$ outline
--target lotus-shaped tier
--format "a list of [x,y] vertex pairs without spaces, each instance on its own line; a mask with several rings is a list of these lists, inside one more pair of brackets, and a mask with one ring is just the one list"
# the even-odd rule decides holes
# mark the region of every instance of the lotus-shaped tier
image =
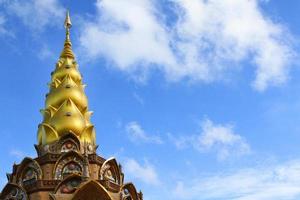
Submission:
[[[38,143],[43,145],[50,144],[58,140],[64,135],[71,133],[69,132],[74,133],[71,131],[63,133],[65,134],[61,134],[59,135],[53,127],[46,123],[43,123],[39,125],[38,130]],[[79,136],[80,140],[91,144],[95,144],[96,137],[95,133],[95,129],[93,125],[89,125],[91,126],[87,126]]]
[[73,59],[67,58],[60,58],[56,66],[56,70],[53,72],[52,77],[52,81],[53,83],[56,79],[62,81],[67,74],[71,76],[73,80],[77,83],[80,83],[82,78],[80,73],[77,68],[77,64]]
[[38,143],[41,144],[49,144],[58,140],[59,138],[58,134],[57,133],[52,127],[45,123],[43,123],[39,125],[38,130]]
[[94,144],[95,142],[95,130],[93,126],[90,121],[90,117],[92,113],[86,109],[82,113],[71,99],[67,99],[57,110],[54,106],[50,106],[45,110],[41,110],[44,115],[44,119],[43,123],[39,125],[38,134],[38,140],[39,144],[49,144],[56,141],[64,135],[71,132],[78,136],[79,140]]
[[80,84],[79,85],[74,81],[70,75],[66,75],[65,77],[59,85],[60,80],[56,80],[57,83],[54,82],[54,84],[58,84],[57,88],[53,87],[47,97],[46,102],[46,108],[52,106],[56,108],[58,108],[65,100],[69,98],[70,99],[74,102],[80,111],[84,110],[88,105],[88,101],[86,96],[84,93],[83,88],[84,86]]
[[56,113],[49,119],[49,125],[55,129],[58,134],[58,135],[62,135],[67,132],[71,131],[77,135],[77,136],[81,136],[80,135],[86,127],[87,125],[86,120],[84,116],[80,111],[75,104],[71,99],[67,99],[58,109]]

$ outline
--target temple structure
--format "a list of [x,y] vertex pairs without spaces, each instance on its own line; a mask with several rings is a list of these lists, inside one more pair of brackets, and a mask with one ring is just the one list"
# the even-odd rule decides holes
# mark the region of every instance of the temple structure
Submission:
[[115,158],[106,159],[96,154],[97,146],[95,136],[95,129],[90,120],[92,112],[88,110],[88,101],[84,91],[85,86],[82,82],[82,77],[78,69],[78,65],[75,59],[70,38],[70,29],[72,25],[68,11],[65,22],[66,33],[66,37],[63,50],[54,70],[51,75],[51,80],[49,92],[46,96],[45,108],[41,112],[43,116],[43,122],[39,125],[37,136],[38,143],[35,147],[38,155],[37,159],[26,157],[20,164],[14,165],[12,173],[7,175],[8,182],[0,194],[0,200],[142,200],[143,196],[141,192],[138,193],[132,183],[124,183],[124,176],[121,165],[117,163]]

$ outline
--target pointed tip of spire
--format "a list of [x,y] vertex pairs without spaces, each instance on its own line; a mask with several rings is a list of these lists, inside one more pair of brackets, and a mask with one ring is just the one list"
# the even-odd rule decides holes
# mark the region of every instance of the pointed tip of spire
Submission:
[[72,26],[71,20],[70,17],[69,10],[67,10],[66,14],[65,23],[64,21],[64,26],[66,30],[66,38],[63,51],[61,55],[61,58],[65,58],[69,57],[70,58],[74,58],[74,54],[71,47],[72,45],[70,39],[70,29]]
[[72,25],[70,17],[69,10],[66,11],[66,16],[64,24],[65,28],[71,28]]

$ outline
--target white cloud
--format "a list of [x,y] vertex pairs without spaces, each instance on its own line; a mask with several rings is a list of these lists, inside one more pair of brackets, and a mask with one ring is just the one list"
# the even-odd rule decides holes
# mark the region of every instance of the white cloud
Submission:
[[[181,0],[179,3],[183,13],[177,27],[181,37],[186,40],[178,45],[187,47],[188,49],[184,49],[184,55],[191,64],[191,68],[185,73],[191,73],[195,72],[198,64],[204,63],[209,69],[207,77],[211,78],[220,71],[226,70],[232,66],[223,63],[234,61],[238,62],[247,59],[251,59],[256,66],[256,78],[253,84],[256,89],[263,90],[269,85],[278,84],[284,82],[287,77],[288,64],[292,55],[292,51],[289,46],[289,42],[285,39],[289,37],[287,31],[279,24],[274,23],[261,12],[257,0],[212,0],[208,1],[194,0]],[[196,51],[188,50],[190,48]],[[195,77],[200,79],[203,77]]]
[[118,68],[144,80],[150,70],[155,69],[161,70],[168,80],[175,81],[186,80],[209,82],[222,79],[244,61],[250,60],[256,68],[256,77],[252,85],[258,90],[265,90],[268,86],[284,83],[288,77],[289,65],[292,57],[293,51],[289,41],[289,32],[280,24],[274,22],[263,13],[257,0],[181,0],[177,1],[169,0],[170,3],[162,6],[173,6],[172,10],[178,19],[173,26],[166,23],[165,16],[171,13],[163,13],[153,0],[130,0],[126,1],[120,0],[98,0],[96,4],[97,10],[96,20],[86,22],[81,31],[80,43],[89,58],[94,59],[104,56],[115,63]]
[[249,145],[244,138],[234,132],[233,126],[229,125],[214,124],[213,122],[208,119],[202,121],[201,126],[201,130],[200,134],[185,136],[175,137],[169,133],[169,137],[179,150],[180,149],[190,147],[192,147],[197,150],[201,152],[214,151],[216,152],[219,160],[223,160],[229,157],[234,156],[239,156],[249,154],[251,150]]
[[7,7],[8,11],[11,15],[15,15],[21,19],[24,24],[30,28],[35,31],[43,31],[46,26],[51,25],[49,26],[58,25],[62,25],[65,14],[65,10],[62,6],[58,0],[33,0],[23,1],[17,0],[13,0],[8,3]]
[[132,159],[127,159],[125,162],[124,166],[124,170],[126,175],[129,176],[129,179],[137,179],[147,184],[154,185],[159,185],[160,183],[157,173],[154,167],[148,163],[147,162],[143,165],[139,164],[136,160]]
[[278,200],[299,199],[300,195],[300,161],[296,160],[278,165],[271,165],[262,167],[258,167],[235,171],[227,173],[214,175],[203,177],[197,177],[197,179],[191,179],[177,182],[176,188],[173,190],[173,194],[176,199],[193,200],[215,200],[219,199],[242,200]]
[[86,24],[82,31],[81,44],[87,51],[90,57],[97,57],[103,55],[110,58],[117,63],[118,67],[122,70],[130,71],[135,70],[147,70],[145,65],[143,69],[139,69],[135,64],[139,63],[141,68],[144,63],[162,63],[166,65],[173,64],[173,56],[168,45],[168,37],[164,29],[162,24],[159,23],[153,13],[155,8],[149,0],[131,0],[127,1],[117,0],[114,1],[106,0],[101,1],[97,1],[96,5],[98,10],[98,17],[97,22]]
[[133,121],[133,122],[128,123],[125,128],[127,133],[130,140],[137,143],[145,142],[148,143],[161,144],[163,143],[161,138],[157,136],[153,136],[149,134],[147,134],[143,128],[142,128],[138,122]]

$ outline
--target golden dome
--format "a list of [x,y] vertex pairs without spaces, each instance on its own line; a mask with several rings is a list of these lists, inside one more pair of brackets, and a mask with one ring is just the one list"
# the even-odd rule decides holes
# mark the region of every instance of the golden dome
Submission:
[[88,101],[86,96],[83,91],[83,86],[81,85],[78,86],[73,80],[70,75],[66,75],[62,82],[61,83],[57,88],[51,90],[46,99],[46,107],[48,108],[50,105],[55,107],[59,107],[65,100],[69,98],[76,104],[80,111],[81,110],[82,110],[88,106]]

